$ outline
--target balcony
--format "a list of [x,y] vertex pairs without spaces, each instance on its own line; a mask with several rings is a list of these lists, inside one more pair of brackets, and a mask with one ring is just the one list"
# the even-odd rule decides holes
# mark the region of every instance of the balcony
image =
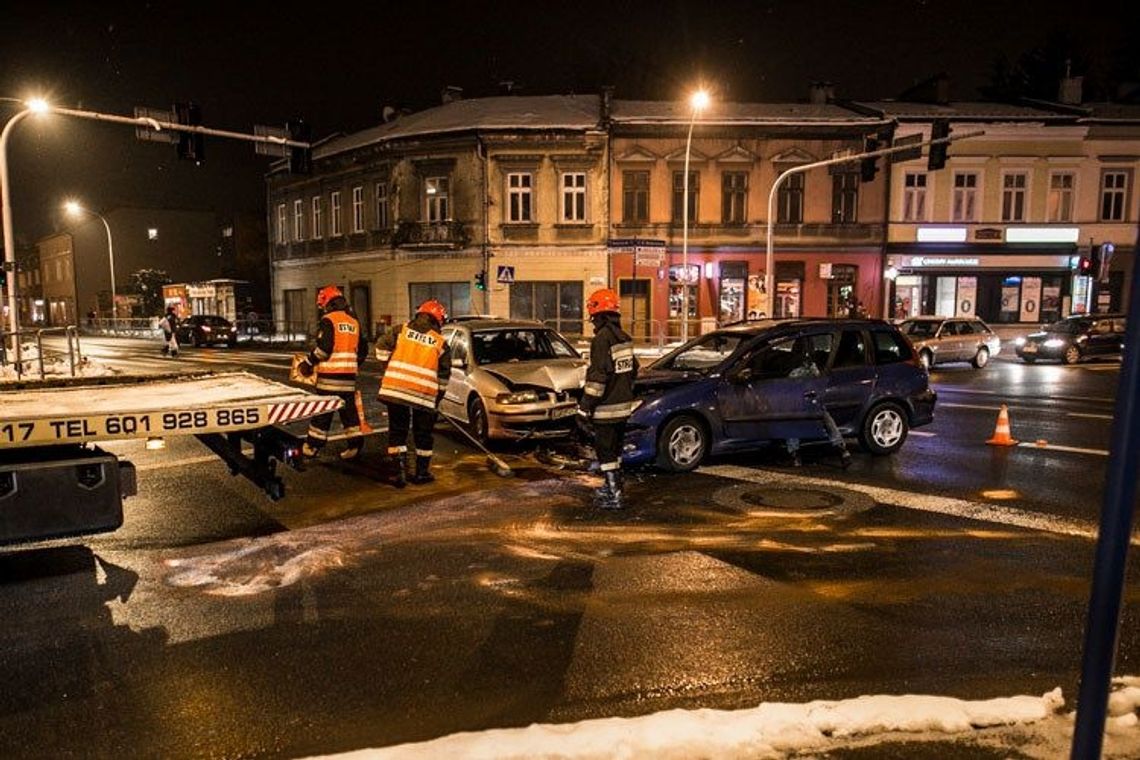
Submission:
[[457,249],[465,247],[471,238],[464,224],[458,221],[436,222],[422,222],[402,221],[397,224],[394,240],[396,246],[406,248],[435,249]]

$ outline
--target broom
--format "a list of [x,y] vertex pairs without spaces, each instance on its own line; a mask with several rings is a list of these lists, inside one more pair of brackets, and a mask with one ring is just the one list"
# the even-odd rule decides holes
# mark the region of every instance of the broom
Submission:
[[459,432],[473,445],[481,451],[487,456],[487,463],[490,470],[499,477],[508,478],[513,476],[513,470],[500,458],[494,454],[464,428],[459,422],[447,415],[441,412],[440,414],[453,428]]

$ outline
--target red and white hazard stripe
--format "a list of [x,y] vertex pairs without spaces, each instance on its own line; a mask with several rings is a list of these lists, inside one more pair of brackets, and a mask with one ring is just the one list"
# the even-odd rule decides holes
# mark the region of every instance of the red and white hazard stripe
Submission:
[[341,402],[335,398],[326,398],[314,400],[270,405],[268,413],[268,423],[275,424],[314,416],[336,409]]

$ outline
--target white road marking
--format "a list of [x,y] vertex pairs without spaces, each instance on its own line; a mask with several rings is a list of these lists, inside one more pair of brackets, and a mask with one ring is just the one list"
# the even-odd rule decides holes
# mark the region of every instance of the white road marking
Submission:
[[1087,413],[1069,412],[1066,416],[1079,418],[1098,419],[1110,420],[1114,418],[1113,415],[1103,414]]
[[[1025,397],[1002,392],[952,387],[935,387],[936,392],[940,394],[947,393],[990,395],[998,395],[1016,400],[1025,400],[1029,401],[1040,400],[1051,400],[1106,403],[1111,404],[1117,400],[1113,397],[1094,397],[1051,395],[1047,397],[1037,398]],[[939,402],[939,406],[944,405],[944,402]]]
[[146,464],[136,465],[136,471],[147,471],[172,468],[208,462],[222,462],[220,458],[214,455],[204,455],[174,460],[167,460]]
[[1108,456],[1110,451],[1106,450],[1076,447],[1054,444],[1039,445],[1035,442],[1027,441],[1023,441],[1018,444],[1019,447],[1038,449],[1042,449],[1103,456]]
[[[960,408],[992,411],[996,412],[1000,410],[1000,407],[994,406],[957,403],[953,402],[941,402],[936,405],[943,407]],[[1006,407],[1010,409],[1017,409],[1018,407]]]
[[[1049,533],[1095,540],[1098,533],[1098,526],[1092,522],[1047,515],[1010,507],[962,499],[924,494],[839,480],[794,475],[785,471],[773,472],[732,465],[701,467],[698,472],[734,480],[772,486],[827,487],[848,489],[869,495],[881,504],[919,511],[942,514],[960,518],[1013,526]],[[1140,537],[1134,535],[1130,543],[1140,546]]]
[[927,431],[911,430],[908,434],[912,436],[923,437],[936,437],[937,433]]

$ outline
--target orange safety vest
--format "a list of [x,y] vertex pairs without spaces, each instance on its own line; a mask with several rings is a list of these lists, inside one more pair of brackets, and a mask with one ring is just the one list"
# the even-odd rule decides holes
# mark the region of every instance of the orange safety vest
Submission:
[[396,403],[411,404],[435,410],[438,393],[442,390],[439,378],[439,360],[446,346],[443,336],[435,330],[424,332],[416,330],[406,323],[401,329],[382,379],[379,394],[379,399]]
[[324,316],[332,323],[334,340],[331,355],[317,365],[318,380],[317,387],[322,387],[321,379],[326,378],[333,380],[333,384],[329,384],[329,389],[340,390],[331,386],[338,380],[351,380],[353,387],[358,369],[358,351],[360,335],[359,321],[343,311],[335,311]]

